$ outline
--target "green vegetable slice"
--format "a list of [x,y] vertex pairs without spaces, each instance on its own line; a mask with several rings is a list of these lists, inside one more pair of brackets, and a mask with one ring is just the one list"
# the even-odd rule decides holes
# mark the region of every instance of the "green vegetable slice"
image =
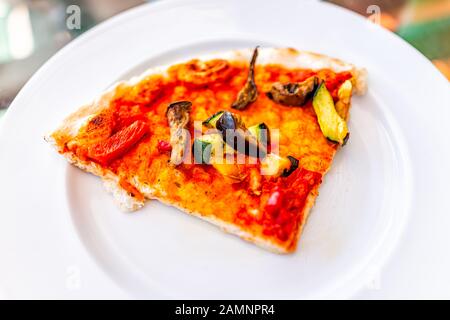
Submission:
[[325,137],[332,141],[336,142],[342,145],[346,142],[349,132],[345,120],[340,117],[335,108],[332,96],[327,89],[324,82],[322,82],[316,91],[312,101],[313,107],[317,116],[319,125],[321,130]]

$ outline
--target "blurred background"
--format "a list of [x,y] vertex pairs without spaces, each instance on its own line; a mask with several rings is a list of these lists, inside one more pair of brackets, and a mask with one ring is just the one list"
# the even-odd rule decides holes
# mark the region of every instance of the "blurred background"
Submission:
[[[58,50],[72,40],[95,25],[112,16],[129,8],[145,3],[146,0],[0,0],[0,118],[24,84],[40,66]],[[414,46],[433,62],[436,67],[450,80],[450,0],[327,0],[332,3],[345,7],[371,19],[375,22],[396,33]],[[81,21],[74,19],[68,20],[78,8],[82,10]]]

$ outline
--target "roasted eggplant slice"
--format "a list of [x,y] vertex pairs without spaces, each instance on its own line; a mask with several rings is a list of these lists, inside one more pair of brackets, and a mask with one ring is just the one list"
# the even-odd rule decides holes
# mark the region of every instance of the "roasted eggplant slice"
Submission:
[[260,124],[249,127],[248,130],[260,143],[267,147],[270,143],[270,133],[269,129],[265,123],[260,123]]
[[219,111],[217,112],[201,123],[205,126],[209,128],[216,128],[216,123],[219,118],[220,118],[224,111]]
[[227,111],[224,111],[221,117],[217,120],[216,124],[216,128],[220,131],[222,135],[223,141],[232,147],[237,151],[243,154],[250,156],[259,158],[263,158],[266,156],[267,152],[266,146],[258,142],[258,140],[248,132],[241,118],[237,115]]
[[250,62],[249,70],[246,83],[243,87],[238,94],[237,98],[232,105],[232,108],[239,110],[245,109],[248,105],[256,100],[258,95],[257,87],[255,82],[254,75],[254,71],[256,60],[258,53],[258,46],[254,50],[252,58]]
[[180,164],[184,158],[186,151],[189,147],[189,133],[187,130],[187,126],[189,122],[190,112],[192,103],[188,101],[179,101],[170,103],[166,111],[166,115],[169,124],[171,137],[170,138],[170,143],[172,147],[170,162],[175,165]]
[[308,100],[313,95],[314,91],[318,84],[318,77],[313,76],[300,83],[291,83],[283,84],[279,82],[273,83],[270,91],[265,94],[272,100],[280,104],[288,106],[303,106]]
[[340,117],[335,108],[332,96],[327,89],[324,82],[322,82],[317,89],[313,98],[313,107],[317,116],[319,125],[321,130],[325,137],[332,141],[336,142],[342,145],[345,143],[348,138],[348,129],[345,120]]

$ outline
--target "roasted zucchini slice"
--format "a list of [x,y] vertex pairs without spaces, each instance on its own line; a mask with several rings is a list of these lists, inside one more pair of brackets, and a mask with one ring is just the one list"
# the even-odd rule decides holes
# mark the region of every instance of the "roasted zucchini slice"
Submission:
[[221,111],[217,112],[201,123],[205,126],[209,128],[216,128],[216,124],[217,120],[221,117],[224,111]]
[[267,147],[270,142],[270,134],[269,129],[265,123],[262,123],[255,125],[248,128],[248,130],[259,142]]
[[223,154],[223,142],[221,134],[216,133],[212,134],[204,135],[198,138],[194,139],[193,148],[193,152],[195,163],[204,164],[208,164],[211,162],[211,158],[215,156],[218,152]]
[[335,108],[332,96],[327,89],[324,82],[322,82],[317,89],[314,95],[312,103],[317,117],[320,128],[325,137],[332,141],[336,142],[343,145],[348,137],[348,129],[345,120],[340,117]]

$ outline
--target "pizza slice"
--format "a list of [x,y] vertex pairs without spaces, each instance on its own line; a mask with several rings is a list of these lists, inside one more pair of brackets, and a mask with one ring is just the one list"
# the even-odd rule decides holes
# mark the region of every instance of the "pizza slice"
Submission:
[[329,170],[334,154],[349,138],[347,121],[352,93],[363,94],[366,89],[365,71],[345,62],[322,55],[285,48],[256,48],[219,53],[165,67],[150,69],[140,76],[115,85],[100,96],[65,119],[60,127],[45,138],[73,164],[102,178],[107,188],[124,210],[140,209],[148,199],[155,199],[210,222],[233,234],[274,252],[287,253],[294,251],[303,226],[318,194],[318,189],[325,173]]

